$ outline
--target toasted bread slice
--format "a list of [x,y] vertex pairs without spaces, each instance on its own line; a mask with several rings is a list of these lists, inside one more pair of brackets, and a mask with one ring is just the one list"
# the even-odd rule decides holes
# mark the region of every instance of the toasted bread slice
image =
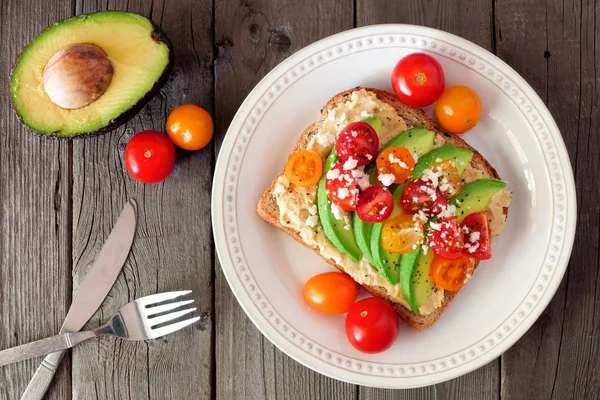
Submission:
[[[306,148],[314,135],[318,133],[330,109],[334,108],[338,103],[346,101],[355,90],[364,89],[375,94],[379,100],[392,106],[405,121],[409,128],[422,126],[433,131],[438,135],[442,135],[446,143],[459,147],[467,147],[472,149],[463,139],[458,136],[443,132],[436,125],[421,109],[411,107],[401,102],[391,93],[379,89],[358,87],[347,91],[342,92],[331,98],[322,110],[322,116],[320,121],[309,125],[299,137],[294,147],[293,152]],[[429,327],[441,316],[457,293],[445,291],[443,300],[434,312],[426,315],[414,313],[388,292],[384,287],[367,285],[358,281],[356,281],[372,294],[388,301],[392,304],[402,320],[417,329],[424,329]],[[264,220],[290,235],[299,242],[310,248],[321,256],[319,248],[307,244],[295,229],[282,225],[279,218],[280,210],[273,192],[280,176],[284,174],[283,170],[276,176],[269,187],[262,195],[257,206],[257,212]],[[496,171],[480,153],[473,149],[474,154],[471,163],[481,177],[500,179]],[[345,273],[343,266],[337,264],[334,260],[323,257],[327,262]],[[504,218],[503,224],[508,214],[508,202],[502,209],[502,215],[494,218]]]

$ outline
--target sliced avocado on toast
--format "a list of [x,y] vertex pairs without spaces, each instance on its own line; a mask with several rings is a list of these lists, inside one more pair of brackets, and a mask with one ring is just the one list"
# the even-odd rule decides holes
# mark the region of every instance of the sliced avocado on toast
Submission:
[[456,196],[450,200],[450,204],[456,205],[456,214],[460,223],[461,221],[470,214],[483,211],[488,205],[494,194],[503,189],[506,185],[506,183],[502,181],[493,179],[480,179],[464,185],[461,192]]
[[331,202],[326,193],[326,176],[332,166],[336,164],[337,160],[337,154],[334,148],[326,160],[323,169],[323,174],[319,182],[317,189],[317,202],[319,218],[323,227],[323,231],[328,240],[332,242],[336,248],[347,255],[356,262],[360,262],[361,252],[354,238],[352,226],[351,216],[348,214],[348,221],[336,219],[331,210]]
[[41,32],[21,53],[13,69],[10,80],[10,95],[13,106],[19,118],[31,130],[41,135],[62,138],[72,138],[107,132],[125,122],[137,113],[167,80],[173,61],[172,47],[165,34],[146,17],[136,14],[119,11],[107,11],[86,15],[81,15],[58,22]]
[[421,177],[426,169],[431,169],[440,160],[452,160],[461,175],[470,163],[473,156],[473,151],[469,148],[450,146],[452,145],[445,145],[430,151],[419,159],[411,175],[412,179]]

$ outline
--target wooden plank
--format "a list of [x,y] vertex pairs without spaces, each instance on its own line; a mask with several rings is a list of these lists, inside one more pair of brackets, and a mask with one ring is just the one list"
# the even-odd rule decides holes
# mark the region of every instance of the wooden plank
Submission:
[[498,55],[516,69],[534,88],[546,103],[557,123],[565,140],[575,172],[578,201],[578,228],[569,268],[558,292],[543,315],[524,337],[502,357],[503,382],[502,393],[504,399],[600,399],[600,310],[599,235],[598,200],[600,193],[600,183],[596,177],[599,166],[600,145],[597,133],[599,126],[600,78],[596,71],[600,62],[600,45],[595,42],[599,34],[600,18],[594,1],[568,2],[552,0],[545,3],[534,1],[498,1],[496,5],[496,32]]
[[[491,28],[493,20],[493,7],[491,0],[474,2],[464,0],[426,1],[409,1],[397,2],[393,0],[379,0],[375,1],[357,0],[357,26],[385,23],[401,23],[422,25],[444,30],[465,38],[491,51],[493,50],[493,32]],[[495,360],[485,366],[467,375],[451,381],[428,387],[403,391],[368,388],[360,388],[359,399],[379,399],[498,399],[500,384],[500,367],[499,360]]]
[[[11,107],[8,89],[10,72],[22,48],[49,24],[70,16],[72,9],[70,2],[51,2],[3,0],[0,4],[0,103],[0,193],[0,288],[0,350],[58,333],[70,301],[71,290],[70,269],[70,213],[69,209],[70,189],[69,144],[34,136],[21,126]],[[0,369],[0,399],[18,399],[40,363],[41,359],[37,358]],[[70,364],[68,356],[60,367],[48,399],[66,399],[70,392]]]
[[[240,104],[257,82],[277,64],[297,50],[321,38],[353,27],[353,4],[351,0],[322,0],[317,3],[287,2],[284,8],[277,1],[263,0],[248,2],[234,2],[221,0],[215,3],[215,49],[217,140],[217,150],[223,138],[227,127]],[[223,400],[244,398],[251,399],[291,398],[296,399],[346,399],[355,397],[356,390],[354,386],[329,379],[300,365],[276,349],[253,325],[245,315],[234,298],[217,262],[216,271],[216,397]]]
[[211,147],[192,153],[179,151],[175,172],[162,183],[144,186],[130,178],[123,165],[123,155],[126,143],[137,132],[146,129],[164,130],[167,113],[182,103],[194,103],[212,111],[213,90],[211,18],[211,2],[207,0],[167,2],[145,0],[112,2],[108,5],[86,0],[77,0],[77,13],[88,13],[107,8],[133,11],[152,18],[167,34],[175,47],[176,63],[170,82],[141,112],[124,126],[104,136],[74,142],[73,155],[73,233],[74,287],[82,279],[84,270],[102,245],[127,198],[135,198],[139,204],[137,233],[131,254],[118,281],[100,310],[90,321],[89,326],[98,324],[107,318],[123,304],[142,296],[170,290],[191,289],[202,320],[192,327],[158,340],[146,342],[126,342],[104,338],[78,347],[73,354],[73,399],[206,399],[211,398],[213,302],[213,245],[209,218],[213,152]]

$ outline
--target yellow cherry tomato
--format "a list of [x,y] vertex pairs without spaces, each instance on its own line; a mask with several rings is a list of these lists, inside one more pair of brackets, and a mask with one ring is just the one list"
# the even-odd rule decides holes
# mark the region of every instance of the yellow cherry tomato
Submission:
[[201,107],[190,104],[186,104],[178,107],[173,110],[167,119],[166,128],[167,133],[172,142],[179,147],[188,150],[199,150],[206,146],[210,141],[213,135],[214,128],[213,121],[209,113]]

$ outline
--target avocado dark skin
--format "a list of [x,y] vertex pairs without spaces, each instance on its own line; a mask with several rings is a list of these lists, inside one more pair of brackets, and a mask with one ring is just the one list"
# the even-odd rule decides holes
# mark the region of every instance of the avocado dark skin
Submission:
[[60,136],[55,134],[41,133],[31,129],[21,118],[17,112],[13,103],[11,102],[12,109],[22,125],[36,136],[48,139],[63,140],[69,140],[93,137],[105,134],[118,128],[127,122],[137,114],[159,91],[167,82],[173,68],[174,60],[174,50],[172,44],[166,35],[157,25],[153,23],[153,29],[151,36],[155,41],[164,43],[169,48],[169,57],[168,64],[161,76],[152,87],[138,102],[122,113],[108,124],[102,128],[97,130],[72,136]]

